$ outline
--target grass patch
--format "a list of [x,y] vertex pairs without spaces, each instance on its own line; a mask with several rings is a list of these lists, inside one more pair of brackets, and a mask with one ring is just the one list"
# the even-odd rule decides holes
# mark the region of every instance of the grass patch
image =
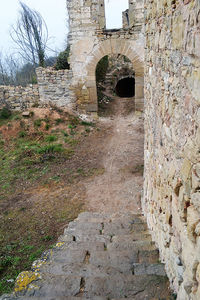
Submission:
[[59,118],[55,120],[55,124],[58,125],[65,122],[64,119],[60,118]]
[[50,135],[46,137],[45,140],[45,141],[51,143],[49,142],[53,142],[57,141],[58,137],[54,135]]
[[91,131],[89,127],[88,129],[86,126],[85,131],[85,132],[89,133]]
[[78,126],[70,124],[69,124],[68,127],[70,129],[74,129]]
[[79,140],[77,140],[72,137],[69,136],[65,138],[65,141],[68,145],[73,146],[77,145],[79,142]]
[[36,119],[34,122],[34,126],[37,128],[39,128],[40,127],[42,123],[42,119]]
[[22,138],[26,137],[27,135],[28,134],[24,131],[20,131],[19,133],[19,137]]
[[14,121],[12,120],[17,120],[21,119],[21,116],[19,112],[11,112],[7,107],[3,107],[0,111],[0,126],[4,125],[5,123],[8,126],[12,125],[8,122]]
[[94,127],[95,126],[94,123],[85,121],[83,121],[82,120],[81,125],[87,126],[91,126]]
[[51,144],[42,146],[38,149],[37,148],[37,152],[38,154],[51,153],[60,152],[64,151],[63,146],[62,144]]

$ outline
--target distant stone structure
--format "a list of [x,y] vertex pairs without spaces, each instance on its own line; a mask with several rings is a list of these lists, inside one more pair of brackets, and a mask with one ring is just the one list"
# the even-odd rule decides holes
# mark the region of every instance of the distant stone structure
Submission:
[[71,70],[62,72],[39,68],[37,72],[38,78],[40,96],[41,102],[46,102],[51,101],[58,105],[68,107],[89,113],[98,111],[97,93],[95,72],[97,64],[101,58],[107,55],[120,54],[127,56],[132,63],[135,74],[135,102],[143,102],[143,84],[144,46],[143,24],[144,24],[143,1],[139,0],[135,1],[129,0],[129,8],[126,12],[129,16],[129,25],[124,25],[124,28],[117,30],[106,30],[105,25],[105,9],[103,0],[89,0],[85,1],[79,0],[68,0],[67,4],[69,15],[69,37],[68,41],[70,46],[70,59],[69,61]]
[[[139,106],[143,105],[144,99],[143,89],[144,85],[144,6],[142,0],[129,0],[129,8],[123,14],[123,28],[118,30],[107,30],[105,27],[105,13],[104,0],[68,0],[67,4],[69,15],[69,33],[68,40],[70,47],[70,70],[61,70],[57,71],[52,68],[39,68],[36,70],[38,82],[38,86],[34,86],[39,96],[41,105],[50,103],[73,110],[89,113],[98,112],[98,106],[95,71],[97,65],[101,58],[107,55],[116,55],[120,54],[125,56],[131,61],[135,76],[135,101]],[[29,100],[25,106],[23,96],[20,101],[24,103],[20,107],[29,107]],[[16,87],[16,96],[18,100],[18,91],[20,88]],[[0,103],[4,102],[0,98]]]

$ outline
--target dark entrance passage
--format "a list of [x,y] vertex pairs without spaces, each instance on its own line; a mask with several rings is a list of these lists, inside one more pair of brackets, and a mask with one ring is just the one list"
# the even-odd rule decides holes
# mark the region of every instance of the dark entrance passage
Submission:
[[115,89],[116,93],[119,97],[126,98],[134,97],[135,95],[135,79],[132,77],[127,77],[118,81],[118,82]]

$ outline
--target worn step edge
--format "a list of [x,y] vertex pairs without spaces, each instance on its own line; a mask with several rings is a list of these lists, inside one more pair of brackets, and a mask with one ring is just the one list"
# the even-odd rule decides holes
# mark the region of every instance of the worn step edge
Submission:
[[164,264],[160,263],[155,263],[151,264],[147,263],[133,263],[133,269],[134,275],[140,276],[141,275],[153,275],[162,276],[166,276],[165,267],[164,269]]

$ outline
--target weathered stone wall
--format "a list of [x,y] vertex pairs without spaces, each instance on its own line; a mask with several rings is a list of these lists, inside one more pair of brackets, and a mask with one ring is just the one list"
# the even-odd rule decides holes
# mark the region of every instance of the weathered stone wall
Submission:
[[122,17],[123,28],[130,28],[133,26],[140,25],[143,23],[144,19],[144,1],[142,0],[129,0],[129,9],[123,12]]
[[71,109],[75,109],[76,103],[76,98],[74,93],[73,92],[73,87],[71,86],[72,80],[72,71],[68,70],[60,70],[58,71],[51,67],[47,68],[41,68],[41,67],[36,69],[37,76],[39,89],[40,99],[40,103],[43,104],[47,104],[49,103],[54,104],[61,107],[65,107]]
[[155,0],[146,2],[146,48],[145,75],[145,130],[146,134],[145,143],[145,176],[143,207],[153,238],[159,247],[162,259],[166,264],[166,271],[176,292],[179,300],[200,299],[200,125],[200,1],[189,0],[181,1]]
[[0,86],[0,108],[1,108],[6,105],[8,105],[10,109],[15,110],[24,110],[39,102],[39,94],[38,85],[30,85],[26,87],[18,86]]

